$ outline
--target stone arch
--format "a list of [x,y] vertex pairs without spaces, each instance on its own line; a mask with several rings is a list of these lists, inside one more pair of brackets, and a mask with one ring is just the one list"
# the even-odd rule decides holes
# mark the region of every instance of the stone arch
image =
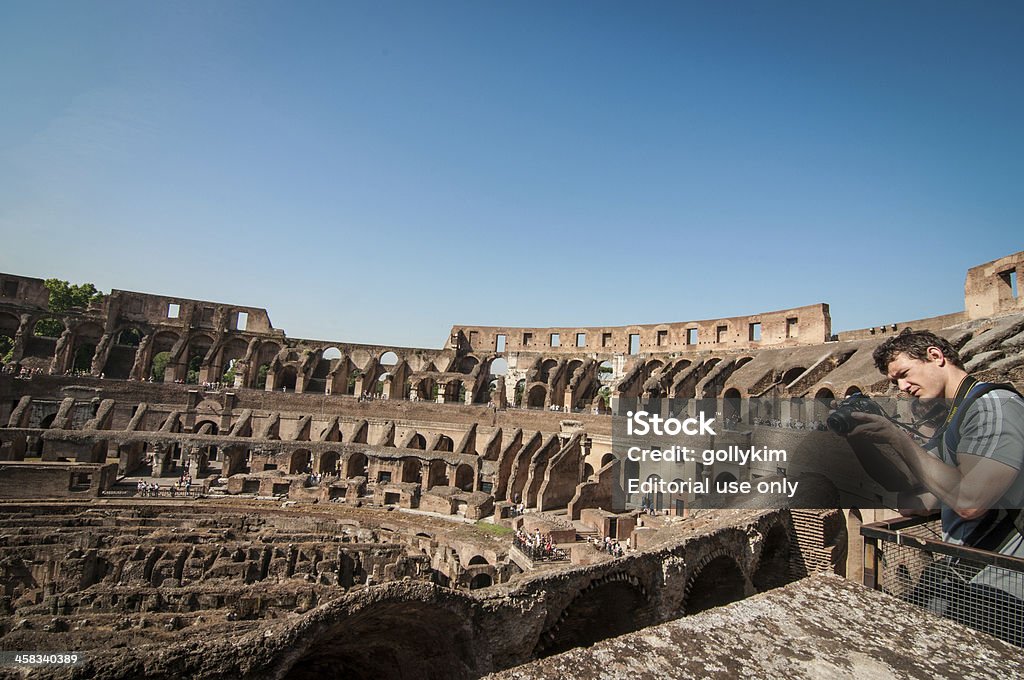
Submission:
[[113,340],[101,371],[107,379],[129,379],[135,360],[137,351],[145,334],[143,330],[135,325],[129,324],[121,327],[112,334]]
[[216,421],[209,419],[198,419],[194,424],[192,430],[194,433],[216,435],[219,433],[219,427]]
[[644,364],[644,368],[645,376],[649,377],[657,371],[662,369],[665,365],[663,361],[659,359],[651,359]]
[[[682,516],[685,510],[686,495],[682,493],[668,493],[668,506],[671,514],[678,516]],[[683,488],[684,481],[677,477],[671,481],[678,488]]]
[[746,580],[740,567],[731,556],[724,554],[712,554],[704,559],[690,578],[685,589],[683,605],[683,615],[690,615],[715,607],[721,606],[744,598],[746,593]]
[[321,356],[321,359],[327,361],[331,361],[342,358],[342,353],[340,349],[334,346],[329,346],[324,349]]
[[311,452],[306,449],[299,449],[292,452],[289,458],[288,474],[299,474],[304,473],[310,470],[311,456]]
[[326,677],[345,678],[349,680],[397,680],[401,678],[476,678],[488,672],[469,650],[474,649],[473,630],[465,623],[473,619],[474,606],[466,596],[451,597],[451,591],[433,588],[426,597],[422,595],[385,594],[371,606],[360,608],[338,606],[330,609],[307,629],[292,649],[292,663],[279,674],[294,680],[320,680]]
[[723,395],[723,415],[726,421],[734,420],[739,420],[741,416],[741,395],[738,389],[734,387],[725,391]]
[[428,480],[427,489],[437,486],[449,486],[447,467],[445,460],[433,460],[429,462],[428,475]]
[[[698,371],[699,377],[698,383],[704,381],[712,374],[714,370],[723,360],[719,357],[712,357],[701,364]],[[721,377],[718,379],[712,380],[704,383],[702,390],[702,396],[705,398],[717,398],[721,384]]]
[[497,357],[489,365],[489,370],[490,374],[495,376],[506,375],[508,371],[508,361],[502,357]]
[[337,473],[339,468],[340,454],[335,451],[327,451],[320,456],[318,461],[317,472],[323,474],[333,475]]
[[578,647],[591,645],[598,641],[615,637],[637,630],[653,623],[647,591],[634,575],[622,573],[607,575],[590,583],[572,600],[555,621],[541,635],[534,654],[538,657],[546,657]]
[[92,360],[103,333],[102,327],[93,322],[86,322],[81,324],[74,329],[74,340],[72,354],[72,369],[86,373],[90,373]]
[[783,386],[787,386],[799,378],[802,374],[806,372],[806,368],[801,366],[795,366],[786,370],[781,379],[780,382]]
[[600,461],[600,465],[602,468],[609,463],[615,460],[615,454],[610,452],[603,455]]
[[287,365],[282,367],[279,371],[275,382],[275,386],[283,391],[294,391],[297,383],[297,368],[293,365]]
[[517,407],[521,407],[523,406],[526,382],[526,379],[519,379],[516,384],[513,393],[513,406]]
[[0,312],[0,332],[11,336],[15,335],[20,325],[20,320],[18,316],[7,312]]
[[419,483],[421,478],[422,468],[422,464],[420,460],[415,458],[402,458],[401,481],[405,483]]
[[456,372],[467,375],[471,374],[475,369],[479,363],[479,359],[472,355],[466,355],[458,360],[456,367]]
[[422,450],[426,450],[426,440],[424,436],[420,433],[416,433],[410,440],[406,448],[413,449]]
[[345,462],[345,474],[346,478],[364,477],[368,477],[368,459],[366,455],[360,452],[357,452],[350,455]]
[[416,393],[420,401],[433,401],[436,397],[436,382],[433,378],[425,377],[418,382]]
[[377,362],[382,366],[391,369],[399,363],[400,359],[398,355],[393,351],[389,350],[381,354]]
[[835,400],[835,394],[830,388],[824,387],[817,391],[814,397],[814,410],[813,419],[821,422],[825,422],[831,409],[831,402]]
[[493,579],[488,573],[482,572],[473,576],[468,587],[472,590],[490,587],[493,585]]
[[738,481],[736,477],[732,473],[727,471],[723,471],[715,477],[715,485],[725,484]]
[[20,326],[20,319],[16,316],[12,314],[4,312],[0,312],[0,365],[3,365],[4,357],[13,349],[17,332]]
[[538,384],[530,388],[528,395],[527,406],[530,408],[544,408],[547,392],[547,388],[543,385]]
[[461,464],[457,466],[455,473],[455,486],[464,491],[469,492],[473,490],[474,480],[474,470],[469,464]]
[[152,348],[154,352],[170,351],[180,340],[180,335],[176,332],[168,330],[162,330],[154,333],[152,344]]
[[857,393],[861,393],[862,389],[856,385],[850,385],[845,392],[844,397],[849,397]]
[[242,338],[231,338],[224,346],[220,354],[220,364],[218,368],[218,374],[215,381],[225,382],[229,387],[234,386],[235,366],[238,360],[243,359],[247,351],[247,344]]
[[168,329],[154,332],[150,348],[149,364],[146,371],[146,376],[157,382],[164,382],[168,365],[171,358],[171,351],[180,340],[179,334]]
[[488,565],[489,563],[486,558],[481,555],[476,555],[471,557],[467,564],[468,566],[481,565]]
[[558,362],[556,359],[550,358],[542,361],[540,364],[537,376],[537,380],[540,382],[547,382],[551,370],[557,366]]
[[[36,319],[32,326],[32,336],[38,338],[56,338],[60,336],[65,326],[64,321],[59,317],[55,315],[44,315]],[[10,314],[15,320],[13,331],[16,331],[20,323],[17,318]]]
[[589,480],[594,473],[593,467],[589,463],[585,463],[582,475],[583,481]]
[[214,343],[214,339],[210,336],[204,333],[198,333],[191,336],[188,340],[185,362],[185,382],[189,384],[197,384],[201,381],[199,380],[200,372],[205,362],[205,358]]
[[127,325],[120,328],[116,333],[114,344],[127,347],[138,347],[141,343],[142,339],[146,333],[136,325]]
[[227,446],[222,449],[223,453],[222,472],[223,476],[230,476],[235,474],[249,471],[246,460],[247,458],[247,453],[245,448],[241,446]]
[[790,562],[792,547],[789,533],[783,524],[777,522],[768,531],[762,542],[760,557],[751,579],[754,586],[759,593],[782,586],[790,582]]
[[[664,494],[660,491],[655,491],[647,495],[649,506],[658,511],[664,509]],[[660,486],[661,477],[656,474],[650,474],[647,479],[648,482],[653,482],[653,488],[658,489]]]
[[384,389],[387,382],[391,376],[391,372],[385,371],[380,373],[369,389],[372,394],[379,397],[379,396],[383,395]]
[[446,435],[441,435],[438,439],[433,449],[434,451],[445,452],[454,452],[454,442],[452,438]]
[[261,343],[258,349],[254,354],[249,377],[249,387],[260,389],[265,389],[270,368],[274,360],[281,350],[281,344],[271,341]]

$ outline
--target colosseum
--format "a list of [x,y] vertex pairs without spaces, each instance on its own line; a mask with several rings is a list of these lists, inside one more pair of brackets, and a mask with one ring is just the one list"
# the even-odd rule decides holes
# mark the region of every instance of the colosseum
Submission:
[[[629,399],[663,399],[681,406],[711,402],[732,434],[749,442],[771,441],[781,429],[810,449],[839,438],[820,427],[831,402],[854,393],[895,397],[894,388],[875,370],[870,353],[883,340],[907,328],[934,330],[954,343],[975,375],[1024,387],[1024,301],[1017,289],[1024,251],[972,268],[966,274],[963,311],[834,334],[827,303],[737,317],[618,327],[511,328],[455,325],[441,348],[410,348],[291,337],[273,326],[266,309],[119,290],[88,307],[52,312],[44,280],[0,273],[0,339],[8,349],[0,381],[0,651],[75,654],[75,663],[0,667],[1,677],[88,678],[369,678],[589,677],[1007,677],[1021,673],[1019,647],[908,604],[899,592],[920,575],[911,569],[885,576],[861,526],[893,519],[895,511],[853,506],[834,490],[820,489],[811,506],[701,508],[699,494],[629,494],[626,478],[674,474],[664,467],[632,468],[612,438],[615,405]],[[716,464],[699,471],[707,479],[742,478],[751,472]],[[758,399],[777,405],[769,420],[749,405]]]

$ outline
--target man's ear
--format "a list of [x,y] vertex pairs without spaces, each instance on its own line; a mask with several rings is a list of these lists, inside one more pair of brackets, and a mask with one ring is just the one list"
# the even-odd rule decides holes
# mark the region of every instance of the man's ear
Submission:
[[929,361],[937,363],[940,367],[945,365],[946,359],[939,347],[929,346],[926,351]]

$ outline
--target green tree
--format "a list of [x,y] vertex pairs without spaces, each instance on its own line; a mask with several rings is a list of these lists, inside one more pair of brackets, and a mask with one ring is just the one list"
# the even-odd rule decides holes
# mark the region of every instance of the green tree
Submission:
[[170,357],[170,353],[165,351],[156,354],[153,358],[151,368],[151,376],[155,382],[163,382],[165,371],[169,362]]
[[[91,303],[104,299],[104,294],[96,289],[95,285],[91,283],[76,285],[71,284],[67,281],[51,278],[43,282],[49,292],[49,310],[54,313],[61,313],[75,307],[88,308]],[[36,335],[47,337],[58,337],[65,330],[61,320],[50,318],[41,320],[36,326],[34,331]]]
[[199,374],[203,358],[203,354],[196,354],[190,359],[186,376],[186,383],[191,384],[198,384],[199,380]]
[[266,381],[270,366],[269,362],[260,365],[257,372],[256,387],[258,389],[264,389],[266,386]]
[[235,373],[235,365],[237,360],[231,359],[227,367],[222,376],[221,382],[227,386],[230,387],[234,385]]
[[0,335],[0,364],[9,362],[12,359],[14,342],[10,336],[4,335]]

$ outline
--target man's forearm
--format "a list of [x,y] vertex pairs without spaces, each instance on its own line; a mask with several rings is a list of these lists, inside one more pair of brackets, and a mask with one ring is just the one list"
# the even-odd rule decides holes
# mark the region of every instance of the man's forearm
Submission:
[[939,500],[935,495],[923,488],[919,488],[911,491],[900,493],[897,502],[897,508],[901,515],[906,516],[919,516],[928,515],[934,512],[940,508]]
[[[1007,476],[1000,468],[1006,468],[1000,463],[965,454],[956,466],[945,463],[921,447],[902,431],[892,444],[922,485],[942,502],[963,517],[970,519],[977,516],[994,505],[1005,490],[1012,476]],[[965,459],[971,459],[969,468],[965,463]]]

